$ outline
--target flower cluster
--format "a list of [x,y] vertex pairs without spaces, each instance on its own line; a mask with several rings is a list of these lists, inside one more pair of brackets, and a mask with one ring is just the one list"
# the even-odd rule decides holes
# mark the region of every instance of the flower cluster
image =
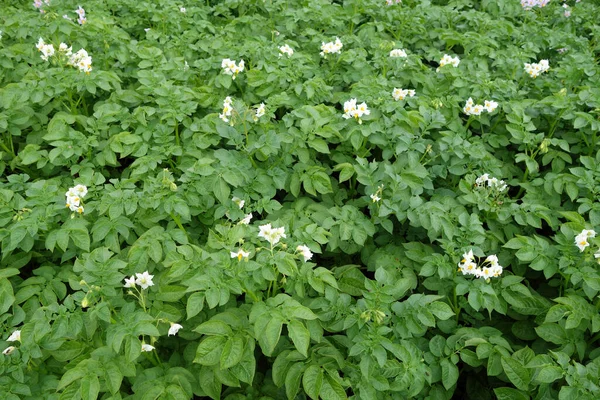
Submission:
[[568,18],[569,17],[571,16],[571,11],[568,4],[565,3],[561,6],[565,9],[564,14],[564,16]]
[[590,245],[588,241],[588,239],[593,238],[596,236],[596,232],[594,230],[590,230],[584,229],[582,232],[575,237],[575,243],[578,248],[582,252]]
[[224,101],[223,106],[223,110],[221,114],[219,114],[219,118],[225,122],[229,122],[230,121],[228,117],[230,117],[232,112],[232,101],[231,97],[227,96]]
[[226,58],[228,59],[223,59],[222,62],[221,67],[224,69],[224,73],[232,76],[232,79],[235,79],[238,73],[242,72],[244,69],[244,62],[243,58],[236,66],[236,61]]
[[49,57],[53,56],[55,54],[55,50],[52,44],[46,44],[42,38],[39,38],[38,42],[36,46],[38,50],[42,53],[41,57],[44,61],[48,61]]
[[408,89],[394,88],[393,92],[392,93],[393,98],[397,101],[404,100],[407,96],[410,97],[414,97],[416,93],[414,89]]
[[66,193],[66,207],[72,211],[81,214],[84,212],[83,202],[83,198],[87,195],[88,190],[86,186],[79,184],[69,189]]
[[521,0],[521,6],[522,6],[524,10],[530,10],[535,7],[539,7],[541,8],[545,6],[549,3],[550,0]]
[[85,49],[81,49],[69,57],[68,64],[70,65],[79,68],[79,70],[88,74],[92,71],[92,58],[88,54]]
[[394,58],[403,57],[401,58],[405,58],[407,57],[407,53],[402,49],[393,49],[390,53],[390,57]]
[[[91,63],[92,65],[92,59],[85,49],[81,49],[74,54],[72,52],[72,47],[70,47],[64,43],[60,43],[58,55],[59,60],[64,57],[66,57],[68,65],[79,68],[79,70],[88,74],[92,71]],[[46,44],[42,38],[39,38],[36,48],[42,53],[41,57],[44,61],[48,61],[49,57],[54,56],[56,53],[53,44]]]
[[547,72],[549,69],[549,63],[547,59],[543,59],[536,63],[525,63],[524,66],[525,71],[533,78],[535,78],[542,73]]
[[283,54],[278,55],[281,57],[284,53],[285,54],[289,57],[290,57],[294,54],[294,50],[287,44],[284,45],[279,47],[279,51]]
[[479,116],[484,110],[489,113],[493,112],[498,106],[498,103],[492,100],[485,100],[484,105],[478,104],[474,104],[473,99],[469,98],[466,102],[465,107],[464,105],[463,112],[467,115],[474,115]]
[[265,115],[265,105],[264,103],[260,103],[260,104],[256,110],[256,114],[253,117],[254,121],[258,121],[258,119],[264,115]]
[[497,256],[493,255],[488,256],[484,261],[480,267],[474,260],[474,256],[472,250],[468,252],[463,254],[463,258],[458,265],[458,271],[465,275],[471,275],[488,280],[492,277],[497,277],[501,275],[503,271],[503,267],[499,263]]
[[322,42],[321,50],[320,55],[324,57],[328,54],[339,54],[343,45],[339,38],[337,36],[335,42],[327,42],[329,43]]
[[446,54],[445,53],[439,63],[439,66],[436,71],[439,71],[440,68],[445,66],[446,65],[451,65],[456,68],[459,64],[460,63],[460,59],[456,56],[457,57],[452,57]]
[[281,238],[286,238],[285,229],[284,227],[276,228],[272,228],[270,223],[259,227],[259,232],[258,237],[263,238],[269,242],[272,246],[278,243]]
[[85,14],[85,10],[80,6],[79,5],[77,10],[75,10],[76,15],[77,14],[78,14],[78,18],[77,22],[81,25],[85,24],[87,21]]
[[488,173],[482,175],[476,179],[475,183],[477,187],[487,187],[495,190],[500,193],[507,190],[507,186],[505,182],[494,177],[489,177]]
[[305,262],[311,259],[313,255],[313,254],[310,249],[310,248],[305,245],[298,245],[296,249],[303,257]]
[[344,112],[343,116],[345,119],[354,118],[358,120],[359,124],[362,124],[361,116],[365,115],[369,115],[370,113],[367,106],[365,102],[364,102],[357,106],[357,100],[354,98],[349,100],[344,103]]
[[125,278],[125,282],[124,287],[127,288],[135,288],[138,284],[142,289],[146,289],[154,284],[152,280],[154,276],[149,274],[147,270],[143,273],[137,273],[129,278]]

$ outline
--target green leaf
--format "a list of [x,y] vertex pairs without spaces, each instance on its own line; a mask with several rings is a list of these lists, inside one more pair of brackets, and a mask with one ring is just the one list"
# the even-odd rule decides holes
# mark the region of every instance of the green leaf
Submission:
[[529,385],[530,379],[529,370],[522,365],[517,361],[509,357],[502,356],[501,360],[502,366],[507,376],[513,385],[520,390],[527,391]]
[[84,229],[69,229],[69,236],[73,241],[73,242],[77,247],[86,251],[89,251],[90,247],[90,238],[87,229],[83,228]]
[[549,365],[551,366],[546,366],[540,369],[538,373],[535,378],[536,381],[542,383],[551,383],[563,377],[564,372],[561,367]]
[[295,399],[300,387],[302,373],[305,367],[303,363],[296,363],[291,366],[285,378],[285,385],[286,393],[288,400],[293,400]]
[[112,394],[116,394],[120,389],[123,379],[123,375],[117,364],[113,363],[114,362],[109,362],[104,365],[104,375],[106,383],[109,389]]
[[325,379],[321,388],[320,395],[322,399],[333,400],[343,400],[348,398],[341,384],[333,377],[326,373]]
[[208,366],[215,365],[219,363],[225,342],[226,342],[227,338],[222,336],[208,336],[199,344],[196,351],[196,355],[193,362]]
[[186,307],[187,320],[195,316],[202,311],[204,304],[204,300],[205,296],[204,293],[196,292],[191,295],[188,299]]
[[244,353],[244,339],[238,336],[233,336],[228,339],[223,348],[220,360],[220,369],[227,369],[232,367],[240,362]]
[[229,199],[230,193],[230,189],[228,185],[224,179],[219,177],[217,181],[213,187],[213,191],[215,195],[215,196],[221,203],[226,204]]
[[296,348],[303,356],[307,357],[307,353],[310,342],[310,334],[307,328],[300,321],[293,319],[287,326],[290,337]]
[[544,340],[558,345],[565,344],[567,341],[566,333],[562,327],[555,323],[545,323],[535,328],[536,333]]
[[318,171],[311,176],[311,181],[313,186],[316,191],[322,194],[332,193],[332,188],[330,179],[328,175],[324,172]]
[[458,379],[459,375],[459,371],[456,365],[447,358],[441,360],[440,364],[442,372],[442,381],[443,385],[446,390],[450,390],[456,383]]
[[442,320],[446,320],[450,318],[455,315],[450,306],[443,302],[438,301],[434,301],[428,305],[429,311],[435,315],[438,319]]
[[100,383],[98,377],[94,374],[88,374],[82,378],[81,383],[81,392],[83,400],[96,400],[98,396],[100,389]]
[[279,340],[281,334],[283,322],[277,317],[272,317],[266,325],[264,331],[259,333],[259,342],[263,351],[266,356],[271,356]]
[[1,315],[8,311],[13,304],[15,300],[13,289],[11,283],[5,278],[0,278],[0,315]]
[[221,399],[221,395],[222,385],[220,381],[216,375],[211,367],[204,366],[200,369],[199,380],[200,386],[205,393],[210,397],[215,400]]
[[78,365],[74,368],[67,371],[62,377],[57,386],[56,390],[58,391],[64,388],[72,383],[77,380],[82,378],[86,373],[85,369]]
[[305,371],[303,375],[302,382],[304,390],[309,397],[314,400],[318,400],[321,389],[323,382],[323,371],[321,367],[313,364],[308,367]]
[[194,331],[205,335],[215,335],[228,336],[233,334],[231,327],[225,323],[219,320],[213,319],[203,323],[194,329]]
[[513,388],[505,387],[499,388],[494,388],[494,392],[497,397],[497,400],[530,400],[530,396],[529,396],[521,391]]

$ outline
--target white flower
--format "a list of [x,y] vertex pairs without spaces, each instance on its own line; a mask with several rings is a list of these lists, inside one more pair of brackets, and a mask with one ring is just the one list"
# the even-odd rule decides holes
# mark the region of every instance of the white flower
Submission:
[[146,289],[150,286],[154,286],[152,279],[155,276],[149,274],[147,270],[143,273],[136,273],[136,279],[135,283],[140,286],[141,286],[142,289]]
[[10,346],[8,347],[4,350],[2,352],[3,355],[8,355],[12,353],[16,348],[15,346]]
[[151,28],[144,28],[144,29],[146,33],[150,31]]
[[232,106],[232,101],[231,97],[227,96],[224,101],[223,106],[223,110],[221,114],[219,114],[219,118],[223,120],[225,122],[229,122],[229,118],[227,117],[230,117],[233,109]]
[[181,13],[186,13],[186,11],[187,11],[185,7],[181,7],[180,10]]
[[150,352],[154,350],[156,348],[153,346],[148,344],[142,343],[141,350],[143,352]]
[[313,255],[313,254],[310,249],[305,245],[299,245],[296,250],[301,253],[303,257],[305,262],[311,259]]
[[67,20],[71,21],[72,19],[66,14],[65,13],[62,17]]
[[233,197],[232,200],[241,210],[244,207],[245,203],[245,201],[237,197]]
[[409,89],[394,88],[392,94],[393,98],[397,101],[403,100],[407,97],[414,97],[416,93],[415,90]]
[[596,232],[593,230],[588,230],[584,229],[580,234],[575,237],[575,243],[578,248],[579,248],[582,253],[589,245],[588,239],[590,238],[594,238],[596,236]]
[[67,56],[71,56],[72,54],[72,47],[67,46],[65,43],[60,43],[59,48],[59,52],[63,53]]
[[79,68],[79,70],[88,74],[92,69],[91,65],[92,63],[92,59],[89,55],[85,49],[81,49],[74,54],[72,54],[68,61],[69,65]]
[[549,63],[547,59],[544,59],[539,61],[539,63],[525,63],[524,66],[525,71],[533,78],[535,78],[540,74],[548,71],[549,69]]
[[277,244],[281,238],[286,238],[285,229],[284,227],[278,228],[272,228],[270,222],[269,224],[263,225],[259,227],[259,232],[258,237],[264,238],[266,240],[272,245]]
[[474,106],[473,107],[472,114],[478,116],[479,116],[484,109],[484,107],[482,105],[478,104]]
[[74,11],[76,12],[74,13],[78,14],[81,17],[85,17],[85,10],[80,6],[78,6],[78,9]]
[[17,341],[21,341],[21,330],[15,330],[6,340],[6,341],[11,342]]
[[136,283],[136,279],[135,276],[132,275],[129,279],[127,278],[125,278],[125,282],[124,287],[126,288],[130,288],[135,287]]
[[498,107],[498,103],[492,100],[485,100],[484,103],[484,108],[485,108],[487,112],[491,113],[492,112]]
[[350,99],[344,103],[344,112],[343,116],[345,119],[354,118],[358,120],[359,124],[363,123],[362,122],[361,117],[364,115],[369,115],[370,111],[367,106],[364,102],[357,106],[357,99]]
[[247,260],[250,254],[251,253],[247,252],[240,248],[237,252],[230,252],[231,259],[232,258],[237,258],[239,262],[243,258]]
[[370,197],[374,203],[377,202],[378,202],[382,199],[376,194],[371,194]]
[[327,42],[329,43],[322,42],[321,50],[320,55],[325,58],[328,54],[339,54],[343,45],[339,38],[336,37],[336,38],[335,42]]
[[250,214],[246,214],[245,216],[238,224],[248,225],[250,222],[252,218],[252,213],[248,213]]
[[451,65],[456,68],[459,64],[461,60],[457,57],[452,57],[446,54],[444,54],[444,55],[440,61],[439,66],[437,69],[438,72],[440,68],[445,66],[446,65]]
[[254,121],[258,121],[258,119],[264,115],[265,115],[265,104],[261,102],[256,111],[256,113],[254,117],[253,116]]
[[236,61],[226,58],[228,59],[223,59],[222,62],[221,67],[224,69],[224,73],[232,76],[232,79],[235,79],[238,73],[244,70],[244,62],[243,58],[236,66]]
[[294,54],[294,50],[287,44],[284,45],[279,47],[279,50],[282,54],[279,55],[285,54],[289,57],[290,57]]
[[170,326],[168,333],[168,336],[175,335],[176,335],[179,330],[183,328],[183,326],[179,324],[173,323],[171,323]]
[[390,53],[390,57],[395,58],[399,57],[406,58],[407,56],[407,54],[404,49],[393,49]]

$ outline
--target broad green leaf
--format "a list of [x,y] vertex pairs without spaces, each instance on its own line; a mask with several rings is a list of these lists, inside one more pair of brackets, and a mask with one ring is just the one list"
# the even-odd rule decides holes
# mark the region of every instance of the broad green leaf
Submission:
[[310,342],[310,334],[308,330],[301,321],[293,319],[287,326],[290,337],[296,348],[300,353],[306,357],[308,349]]
[[266,325],[264,331],[259,338],[259,342],[263,351],[265,355],[270,356],[273,352],[279,340],[281,334],[283,322],[277,317],[272,317]]
[[513,388],[505,387],[499,388],[494,388],[494,392],[498,400],[530,400],[530,396],[523,392],[519,390]]
[[215,365],[219,363],[225,342],[226,342],[227,338],[222,336],[208,336],[199,344],[196,351],[196,355],[193,362],[208,366]]
[[220,361],[220,369],[227,369],[232,367],[240,362],[244,353],[244,340],[239,336],[233,336],[226,340],[221,356]]
[[217,400],[221,399],[221,395],[222,385],[221,383],[214,373],[212,367],[203,366],[200,370],[199,379],[200,386],[207,395],[214,400]]
[[295,399],[300,387],[302,372],[304,371],[305,367],[303,363],[294,363],[290,368],[285,378],[285,385],[286,393],[288,400],[292,400]]
[[529,385],[530,379],[529,370],[522,365],[517,361],[509,357],[503,356],[501,359],[502,366],[507,376],[513,385],[520,390],[527,391]]
[[15,300],[13,289],[11,284],[8,279],[4,278],[0,278],[0,315],[8,311],[13,304]]
[[205,335],[213,335],[228,336],[233,334],[231,327],[222,321],[213,319],[203,323],[194,329],[194,331]]
[[450,390],[456,383],[458,379],[459,375],[459,371],[456,365],[447,358],[441,360],[440,364],[442,372],[442,381],[443,385],[446,390]]
[[314,400],[318,400],[321,389],[323,382],[323,371],[321,367],[313,364],[308,367],[304,372],[302,379],[302,382],[304,390],[309,397]]

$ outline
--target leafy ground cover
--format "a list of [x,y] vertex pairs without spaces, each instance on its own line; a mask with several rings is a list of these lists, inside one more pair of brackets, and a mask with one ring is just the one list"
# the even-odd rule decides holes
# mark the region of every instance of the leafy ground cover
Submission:
[[147,0],[26,1],[2,5],[0,20],[0,244],[0,391],[3,399],[412,399],[597,399],[600,395],[600,275],[598,271],[600,214],[600,155],[597,144],[600,127],[599,6],[592,1],[456,0],[452,1],[316,0],[191,1]]

